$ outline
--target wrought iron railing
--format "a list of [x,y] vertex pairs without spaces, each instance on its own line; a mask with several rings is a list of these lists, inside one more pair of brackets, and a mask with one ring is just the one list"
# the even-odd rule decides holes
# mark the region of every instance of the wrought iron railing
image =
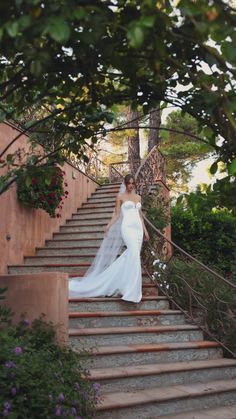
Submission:
[[68,159],[69,162],[74,166],[87,175],[94,179],[99,183],[108,183],[109,181],[109,167],[103,161],[99,159],[96,153],[91,153],[91,154],[88,161],[84,161],[83,159],[79,158],[75,155],[72,154]]
[[[111,163],[113,164],[109,164],[109,179],[110,183],[117,182],[122,182],[124,177],[127,174],[125,173],[121,173],[116,167],[116,163]],[[128,174],[128,171],[127,172]]]
[[129,173],[135,174],[140,165],[141,160],[137,160],[139,161],[133,161],[132,164],[128,161],[115,162],[110,164],[109,163],[110,182],[122,181],[125,176]]
[[173,308],[177,308],[183,311],[188,318],[202,329],[205,335],[218,342],[224,349],[227,354],[236,358],[236,279],[232,282],[224,278],[221,274],[206,266],[194,257],[186,252],[173,242],[166,238],[145,216],[145,220],[150,236],[150,240],[144,243],[142,254],[142,259],[143,265],[150,278],[155,282],[159,289],[170,301]]
[[159,150],[157,146],[154,146],[147,156],[141,163],[135,175],[137,187],[139,193],[143,198],[149,194],[151,187],[159,181],[160,181],[164,184],[166,179],[165,178],[165,159]]
[[110,182],[120,181],[128,173],[135,173],[136,182],[139,193],[143,196],[147,194],[151,186],[159,181],[165,182],[165,159],[156,145],[149,153],[145,159],[138,160],[133,162],[126,161],[111,163],[109,166]]

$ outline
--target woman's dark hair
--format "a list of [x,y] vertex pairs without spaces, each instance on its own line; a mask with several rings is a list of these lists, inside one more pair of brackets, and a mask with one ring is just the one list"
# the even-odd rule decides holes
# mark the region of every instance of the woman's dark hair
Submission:
[[133,182],[134,180],[134,186],[135,184],[135,179],[134,175],[130,174],[127,174],[124,178],[124,182],[126,186],[132,178]]

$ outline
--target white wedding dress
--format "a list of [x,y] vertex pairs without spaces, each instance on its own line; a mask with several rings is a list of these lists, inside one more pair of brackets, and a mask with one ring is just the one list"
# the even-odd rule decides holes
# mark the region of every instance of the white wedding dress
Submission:
[[141,248],[143,237],[143,227],[139,211],[141,208],[141,202],[135,204],[132,200],[127,200],[121,204],[121,215],[122,219],[121,226],[121,232],[122,238],[127,248],[115,261],[102,272],[96,276],[92,274],[84,278],[71,278],[69,282],[69,294],[71,298],[80,297],[92,297],[115,296],[121,296],[122,300],[138,303],[142,297],[142,277],[140,255]]

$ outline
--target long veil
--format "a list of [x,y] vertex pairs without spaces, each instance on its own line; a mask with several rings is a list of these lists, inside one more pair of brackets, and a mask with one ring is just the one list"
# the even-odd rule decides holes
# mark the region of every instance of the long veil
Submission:
[[[97,253],[91,265],[83,277],[93,276],[93,277],[98,275],[111,265],[117,257],[123,245],[123,239],[122,241],[121,231],[122,215],[121,213],[118,219],[110,228],[105,236]],[[125,192],[125,186],[124,181],[120,187],[118,194]]]

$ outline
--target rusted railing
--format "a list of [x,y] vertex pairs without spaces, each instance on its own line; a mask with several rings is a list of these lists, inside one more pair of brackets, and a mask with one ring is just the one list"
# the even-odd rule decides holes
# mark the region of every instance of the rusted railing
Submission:
[[115,162],[114,164],[109,164],[109,181],[110,183],[117,182],[122,182],[125,175],[119,172],[115,166]]
[[236,358],[236,341],[235,337],[236,329],[236,282],[231,282],[186,252],[173,242],[169,240],[146,218],[146,223],[150,236],[149,242],[145,242],[142,251],[142,257],[143,265],[150,277],[157,285],[160,290],[172,303],[172,307],[181,309],[189,319],[200,327],[206,335],[220,343],[226,352]]
[[138,193],[144,198],[147,194],[148,195],[152,186],[161,181],[164,185],[166,180],[165,175],[165,159],[156,145],[149,153],[145,159],[141,163],[135,175]]
[[90,155],[88,162],[72,154],[68,160],[72,164],[77,168],[87,175],[94,179],[99,183],[108,183],[109,181],[109,167],[103,162],[98,158],[96,153],[94,153]]
[[116,162],[109,164],[109,170],[110,180],[111,184],[113,182],[122,181],[126,174],[131,173],[132,173],[131,166],[130,168],[130,163],[127,161],[122,161],[120,162]]

